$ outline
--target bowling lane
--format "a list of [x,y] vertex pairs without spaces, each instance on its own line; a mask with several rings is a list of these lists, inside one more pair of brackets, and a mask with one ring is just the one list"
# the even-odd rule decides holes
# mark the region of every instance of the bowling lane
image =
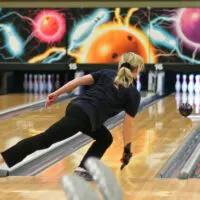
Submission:
[[[127,185],[126,190],[128,189],[130,193],[126,193],[124,200],[144,200],[148,199],[149,200],[163,200],[163,199],[167,200],[178,199],[189,200],[187,199],[199,200],[199,188],[200,180],[196,179],[183,180],[181,181],[177,179],[167,179],[163,180],[159,179],[131,179],[131,184]],[[1,194],[0,199],[5,200],[25,200],[29,199],[34,200],[42,200],[46,199],[51,200],[57,199],[61,200],[65,200],[67,199],[62,188],[60,183],[49,183],[43,182],[35,177],[9,177],[7,178],[1,178],[0,181]],[[126,183],[126,179],[122,179]]]
[[25,93],[23,94],[14,94],[0,95],[0,111],[18,106],[20,106],[26,104],[35,102],[46,98],[47,94],[31,94]]
[[56,197],[59,200],[67,200],[67,199],[63,190],[62,189],[61,185],[58,183],[48,183],[50,184],[45,183],[41,183],[41,181],[36,180],[35,177],[9,177],[7,178],[1,178],[0,181],[0,185],[1,191],[0,200],[42,200],[46,199],[51,200],[55,200]]
[[65,109],[67,105],[71,100],[71,99],[55,104],[50,107],[47,109],[43,108],[30,112],[19,115],[0,122],[0,151],[2,151],[17,143],[19,141],[23,139],[40,133],[47,129],[50,126],[61,118],[65,113]]
[[[160,100],[137,115],[136,120],[137,132],[133,138],[132,149],[134,155],[128,167],[127,167],[120,173],[120,160],[123,150],[123,139],[121,133],[122,129],[121,125],[113,130],[111,131],[114,138],[114,141],[112,145],[107,151],[102,160],[106,164],[111,167],[118,178],[127,196],[130,192],[133,179],[144,180],[153,179],[162,168],[177,149],[184,141],[189,136],[192,129],[197,126],[197,122],[192,122],[189,118],[185,118],[181,116],[176,108],[177,104],[175,95],[172,95]],[[36,176],[39,179],[43,182],[59,182],[60,179],[64,174],[72,172],[76,167],[91,144],[85,146],[72,154],[65,159],[52,166]]]
[[[105,164],[112,168],[113,171],[116,175],[124,193],[125,200],[139,199],[140,200],[147,199],[151,200],[164,199],[186,199],[190,198],[195,199],[199,199],[199,186],[200,180],[188,179],[190,180],[166,179],[154,179],[155,176],[184,140],[190,133],[190,132],[197,124],[189,119],[181,117],[176,109],[177,105],[174,94],[168,97],[159,101],[137,115],[136,119],[137,125],[137,133],[133,139],[133,148],[134,156],[132,159],[130,164],[121,172],[119,170],[120,164],[119,160],[122,154],[122,145],[121,126],[115,128],[112,132],[114,138],[114,142],[102,159]],[[66,198],[60,184],[60,178],[64,175],[73,171],[76,167],[91,144],[90,144],[80,149],[61,161],[34,177],[10,177],[0,179],[1,195],[2,199],[34,199],[45,199],[43,198],[65,200]],[[55,105],[51,108],[55,111],[49,111],[59,114],[58,110],[63,109],[63,105],[59,108]],[[42,117],[48,114],[43,112]],[[55,116],[53,115],[54,119],[50,119],[55,121]],[[27,130],[30,135],[32,133]],[[42,127],[44,122],[41,122]]]

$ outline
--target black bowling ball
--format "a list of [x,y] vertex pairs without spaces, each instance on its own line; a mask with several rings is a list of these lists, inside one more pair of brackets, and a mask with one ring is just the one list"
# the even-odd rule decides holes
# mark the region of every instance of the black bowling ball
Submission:
[[186,117],[190,115],[192,113],[193,109],[191,105],[187,103],[182,103],[179,108],[179,111],[182,116]]

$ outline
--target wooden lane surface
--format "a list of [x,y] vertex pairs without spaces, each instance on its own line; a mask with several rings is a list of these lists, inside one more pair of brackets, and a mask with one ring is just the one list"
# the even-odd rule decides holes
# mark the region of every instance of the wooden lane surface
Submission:
[[[0,123],[0,152],[7,148],[13,145],[22,139],[42,132],[55,122],[61,118],[65,113],[65,109],[67,105],[71,100],[72,99],[56,104],[52,105],[50,108],[46,109],[43,108],[8,119]],[[60,186],[57,182],[48,184],[48,186],[40,180],[35,180],[35,177],[10,177],[6,178],[0,178],[0,199],[9,200],[14,199],[12,200],[25,199],[44,199],[48,197],[48,200],[54,200],[55,196],[59,199],[66,199],[62,190]],[[52,195],[48,196],[50,190]]]
[[[174,179],[169,179],[163,180],[154,178],[157,173],[161,170],[164,165],[190,133],[190,131],[198,125],[190,120],[191,119],[181,117],[176,109],[175,97],[173,95],[159,101],[142,112],[136,117],[137,129],[137,133],[133,138],[133,145],[132,149],[134,156],[129,165],[121,172],[119,171],[120,163],[119,161],[121,157],[123,148],[123,142],[121,132],[121,125],[112,131],[114,141],[112,145],[107,151],[102,160],[107,165],[113,170],[123,190],[124,194],[125,200],[140,199],[186,199],[190,198],[195,199],[199,199],[198,193],[200,181],[192,179],[188,181],[182,181]],[[50,199],[55,194],[54,198],[61,199],[66,199],[64,194],[60,185],[60,178],[64,175],[73,171],[77,166],[90,145],[87,145],[51,167],[34,177],[22,177],[26,184],[21,183],[17,180],[21,177],[14,177],[4,178],[0,180],[1,188],[0,186],[1,195],[5,200],[10,194],[14,199],[44,199],[44,197]],[[48,125],[45,119],[36,129],[42,129]],[[61,114],[57,113],[58,116],[54,116],[52,120],[57,120],[54,118],[59,118]],[[35,120],[32,115],[30,118]],[[54,108],[54,113],[56,112],[56,108]],[[46,115],[42,112],[43,117]],[[41,122],[38,120],[37,124]]]
[[[195,179],[184,180],[172,179],[158,180],[160,179],[131,179],[131,183],[127,184],[124,178],[124,185],[121,185],[123,189],[129,190],[129,192],[123,191],[125,192],[124,199],[127,200],[147,200],[145,199],[152,200],[186,200],[190,199],[195,200],[199,200],[199,195],[200,191],[199,184],[199,180]],[[0,181],[0,190],[1,194],[0,196],[0,200],[45,200],[43,199],[53,200],[57,199],[61,200],[65,200],[67,199],[61,186],[60,183],[43,183],[35,178],[37,177],[10,177],[8,178],[2,178]]]
[[[176,109],[176,103],[174,95],[172,95],[164,99],[162,99],[142,112],[136,117],[137,133],[133,138],[133,143],[132,150],[134,155],[128,167],[126,167],[121,173],[119,169],[123,146],[123,139],[121,134],[122,126],[117,127],[117,128],[111,131],[114,138],[114,141],[112,145],[107,151],[102,160],[107,165],[113,169],[113,171],[117,177],[119,182],[123,189],[126,199],[131,199],[130,194],[132,195],[133,188],[137,186],[137,180],[138,180],[144,183],[144,180],[153,179],[155,183],[163,180],[154,180],[154,178],[170,158],[177,149],[189,135],[192,129],[197,126],[197,123],[191,121],[190,119],[182,117]],[[37,178],[42,181],[47,183],[59,181],[62,176],[73,171],[77,166],[90,145],[87,145],[53,166],[39,174]],[[147,183],[150,185],[153,183],[149,182]]]
[[70,99],[63,102],[59,103],[53,105],[47,109],[43,108],[27,113],[22,114],[0,122],[0,151],[2,151],[13,145],[19,141],[25,138],[41,133],[51,126],[51,125],[57,121],[63,116],[65,115],[65,111],[67,104],[72,100]]
[[12,107],[20,106],[24,104],[31,103],[46,98],[47,95],[46,94],[42,95],[38,94],[34,95],[36,94],[30,94],[26,93],[24,94],[14,94],[0,95],[0,111],[11,108]]
[[47,184],[45,183],[41,183],[41,181],[36,180],[35,177],[10,177],[6,178],[1,178],[0,181],[0,200],[46,200],[44,199],[53,200],[57,199],[60,200],[66,200],[66,198],[61,186],[57,183],[51,183]]

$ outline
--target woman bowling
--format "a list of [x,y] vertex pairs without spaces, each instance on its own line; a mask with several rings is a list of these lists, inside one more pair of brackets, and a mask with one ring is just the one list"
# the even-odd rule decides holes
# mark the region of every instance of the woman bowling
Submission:
[[[21,161],[27,156],[38,150],[44,149],[49,147],[55,143],[70,137],[80,131],[89,136],[95,140],[86,153],[79,165],[75,171],[76,174],[83,177],[87,180],[91,180],[91,177],[84,167],[85,160],[89,157],[95,157],[100,159],[112,143],[113,139],[111,134],[107,128],[102,124],[108,119],[124,110],[126,114],[124,119],[123,126],[124,152],[121,160],[122,164],[122,168],[127,165],[132,155],[131,148],[132,135],[135,133],[134,128],[135,126],[134,121],[140,102],[140,94],[133,84],[134,80],[144,67],[143,59],[135,53],[130,52],[128,53],[124,53],[120,58],[118,66],[118,70],[112,70],[104,69],[75,79],[69,82],[54,92],[48,95],[45,106],[48,107],[54,103],[59,95],[73,91],[77,87],[85,85],[91,85],[91,88],[73,100],[69,104],[66,109],[65,116],[49,128],[44,132],[40,134],[24,139],[5,151],[1,152],[0,157],[0,164],[4,162],[10,167],[12,167]],[[1,168],[0,173],[1,177],[9,176],[9,171]]]

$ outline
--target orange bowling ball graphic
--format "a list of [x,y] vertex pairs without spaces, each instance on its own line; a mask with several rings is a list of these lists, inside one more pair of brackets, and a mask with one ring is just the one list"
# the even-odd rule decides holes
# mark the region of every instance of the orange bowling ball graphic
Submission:
[[146,62],[147,62],[148,55],[146,54],[147,50],[138,39],[132,33],[125,30],[116,29],[112,29],[104,32],[96,38],[95,39],[92,43],[87,53],[85,62],[90,63],[114,63],[119,61],[120,56],[124,53],[129,52],[133,52],[143,57],[145,63]]
[[42,20],[41,18],[40,27],[41,32],[47,36],[52,36],[56,34],[59,28],[59,23],[56,17],[54,16],[45,16]]

